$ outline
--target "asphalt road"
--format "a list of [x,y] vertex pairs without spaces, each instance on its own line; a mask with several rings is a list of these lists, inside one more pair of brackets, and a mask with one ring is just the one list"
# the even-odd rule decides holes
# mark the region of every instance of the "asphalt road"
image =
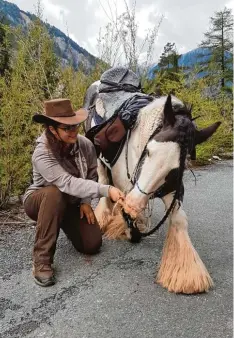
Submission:
[[[193,176],[187,171],[185,175],[185,196],[184,207],[189,219],[189,232],[193,243],[207,267],[215,283],[215,288],[206,294],[188,296],[172,294],[154,283],[155,270],[160,258],[165,232],[165,226],[156,234],[136,245],[123,241],[105,241],[101,253],[91,258],[78,254],[64,236],[60,234],[55,262],[58,283],[51,288],[42,288],[34,284],[31,278],[31,252],[35,229],[29,227],[18,229],[13,231],[6,227],[0,229],[0,338],[28,337],[63,338],[195,338],[223,338],[232,337],[232,259],[232,221],[233,217],[232,161],[225,161],[196,171],[197,182],[195,186]],[[162,204],[158,202],[156,221],[163,213]]]

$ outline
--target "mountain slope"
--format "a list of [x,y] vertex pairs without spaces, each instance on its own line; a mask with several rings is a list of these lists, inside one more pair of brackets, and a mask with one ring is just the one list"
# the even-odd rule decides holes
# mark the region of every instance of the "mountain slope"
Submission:
[[[192,50],[184,54],[180,55],[179,59],[178,60],[178,66],[186,73],[188,73],[195,68],[196,65],[203,65],[207,64],[210,60],[212,55],[210,49],[208,48],[203,48],[199,47],[197,48]],[[161,67],[157,64],[153,66],[152,66],[149,71],[149,78],[152,79],[156,76],[155,75],[156,71],[159,71]],[[227,52],[225,54],[225,58],[231,60],[232,56],[231,53]],[[202,77],[208,74],[204,71],[197,74],[198,77]],[[232,67],[232,64],[230,64],[230,67]]]
[[[46,23],[44,23],[48,30],[55,43],[55,50],[58,55],[61,59],[63,64],[67,64],[72,62],[73,66],[77,69],[79,65],[81,65],[88,70],[93,68],[95,64],[97,59],[93,55],[89,53],[57,28]],[[20,10],[18,6],[12,3],[2,0],[0,0],[0,13],[6,17],[10,24],[10,25],[15,26],[21,25],[25,27],[35,18],[34,14]]]

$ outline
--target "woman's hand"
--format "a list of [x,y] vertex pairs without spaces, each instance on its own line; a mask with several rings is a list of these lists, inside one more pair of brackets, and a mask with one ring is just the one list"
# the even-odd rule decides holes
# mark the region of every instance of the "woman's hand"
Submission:
[[124,200],[125,198],[125,196],[123,192],[117,188],[116,188],[112,186],[110,186],[109,191],[109,197],[113,202],[117,202],[120,199]]
[[95,218],[94,213],[92,207],[88,204],[82,203],[80,206],[80,218],[83,218],[84,215],[86,217],[89,224],[94,224],[95,222]]

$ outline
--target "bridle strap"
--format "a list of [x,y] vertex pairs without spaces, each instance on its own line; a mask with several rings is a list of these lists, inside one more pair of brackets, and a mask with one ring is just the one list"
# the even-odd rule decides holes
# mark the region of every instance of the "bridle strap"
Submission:
[[155,193],[156,191],[155,190],[151,192],[148,193],[142,190],[139,185],[138,181],[135,182],[137,183],[135,183],[139,191],[143,194],[147,195],[147,196]]
[[[123,216],[127,224],[130,229],[131,237],[131,241],[134,242],[139,242],[141,238],[142,237],[146,237],[152,234],[161,227],[161,225],[165,222],[168,217],[170,213],[174,208],[176,204],[176,200],[179,199],[180,185],[182,181],[182,178],[183,174],[179,172],[177,179],[177,186],[171,203],[164,216],[163,217],[155,227],[146,233],[142,233],[137,227],[138,226],[134,226],[134,220],[127,214],[123,211]],[[139,184],[137,180],[135,180],[135,183],[140,192],[146,195],[156,194],[157,191],[161,191],[163,185],[159,187],[156,191],[148,193],[142,190],[139,186]],[[147,145],[149,141],[148,141],[143,151],[134,171],[135,173],[135,179],[136,177],[136,173],[139,166],[141,162],[144,157],[144,153]],[[186,151],[182,157],[180,154],[180,163],[186,160],[184,158]],[[150,140],[157,132],[157,127],[156,129],[153,133],[149,139]],[[127,167],[127,172],[130,177],[130,175],[128,171],[128,164]],[[127,158],[127,150],[126,153],[126,160],[128,163]],[[134,187],[134,182],[130,179],[132,183]],[[184,149],[187,150],[187,144]],[[129,137],[128,136],[127,141],[128,142],[129,141]],[[180,151],[182,152],[182,146]],[[125,148],[128,149],[128,146]]]

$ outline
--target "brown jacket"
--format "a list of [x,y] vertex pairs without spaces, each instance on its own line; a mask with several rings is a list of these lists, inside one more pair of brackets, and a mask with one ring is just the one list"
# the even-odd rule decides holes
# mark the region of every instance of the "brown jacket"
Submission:
[[104,185],[96,182],[98,177],[97,172],[97,159],[95,149],[91,141],[86,138],[86,137],[79,135],[77,141],[72,150],[72,154],[74,154],[74,158],[81,174],[81,178],[77,178],[66,172],[58,162],[51,152],[47,149],[47,140],[44,132],[37,140],[37,144],[32,156],[33,174],[33,182],[26,191],[23,198],[23,202],[25,202],[26,198],[33,192],[45,186],[52,185],[57,186],[59,190],[73,197],[73,202],[75,201],[83,203],[90,203],[92,198],[108,197],[108,193],[109,185]]

